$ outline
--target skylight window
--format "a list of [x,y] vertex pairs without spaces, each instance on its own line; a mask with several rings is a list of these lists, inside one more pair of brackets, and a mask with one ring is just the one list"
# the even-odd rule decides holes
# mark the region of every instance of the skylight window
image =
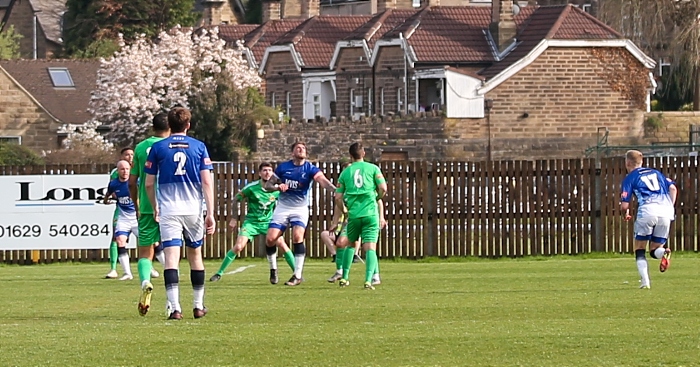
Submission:
[[69,71],[67,68],[47,68],[52,81],[54,87],[75,87],[75,86]]

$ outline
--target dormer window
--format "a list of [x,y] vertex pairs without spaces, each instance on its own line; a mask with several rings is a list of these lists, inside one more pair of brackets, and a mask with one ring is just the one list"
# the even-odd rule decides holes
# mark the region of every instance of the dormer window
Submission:
[[67,68],[55,68],[51,67],[47,68],[52,82],[54,87],[59,88],[71,88],[75,87],[75,86],[69,71]]

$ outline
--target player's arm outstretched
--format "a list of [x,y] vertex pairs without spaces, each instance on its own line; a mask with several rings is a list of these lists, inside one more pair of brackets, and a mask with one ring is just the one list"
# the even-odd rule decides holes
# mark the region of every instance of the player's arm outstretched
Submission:
[[314,177],[314,181],[318,182],[324,189],[334,192],[336,191],[336,186],[323,174],[324,173],[319,171]]
[[273,191],[277,191],[284,192],[288,189],[287,185],[281,182],[281,180],[277,174],[273,173],[271,177],[264,183],[263,188],[265,190],[269,192]]

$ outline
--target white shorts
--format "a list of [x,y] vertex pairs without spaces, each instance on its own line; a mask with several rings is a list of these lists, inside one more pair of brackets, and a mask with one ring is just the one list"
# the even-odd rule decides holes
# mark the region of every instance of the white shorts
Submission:
[[114,234],[115,238],[123,235],[128,238],[132,232],[138,238],[138,222],[135,216],[132,218],[118,217],[114,227]]
[[298,226],[306,228],[309,218],[309,209],[306,205],[299,207],[289,207],[278,205],[275,209],[270,223],[269,228],[276,228],[284,231],[289,226],[293,227]]
[[204,221],[201,215],[181,215],[177,216],[161,216],[159,222],[161,242],[164,247],[181,247],[183,240],[184,233],[185,246],[193,248],[198,248],[203,244],[204,234]]
[[637,218],[634,224],[635,240],[647,241],[650,240],[653,242],[664,244],[667,240],[669,235],[671,219],[667,218],[652,216],[646,216],[641,218]]

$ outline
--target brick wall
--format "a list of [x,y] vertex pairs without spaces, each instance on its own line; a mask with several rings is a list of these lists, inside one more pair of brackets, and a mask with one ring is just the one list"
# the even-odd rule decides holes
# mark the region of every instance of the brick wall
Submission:
[[286,0],[282,2],[282,6],[281,15],[283,19],[299,18],[302,17],[303,12],[302,5],[302,0]]
[[[34,15],[29,1],[17,1],[14,5],[9,18],[7,22],[7,26],[13,25],[16,32],[24,36],[19,40],[21,57],[27,59],[33,58],[33,46],[34,34],[33,19]],[[57,54],[60,50],[60,46],[47,40],[41,26],[37,20],[37,58],[50,58]]]
[[[378,51],[375,70],[375,78],[377,99],[376,110],[380,112],[381,104],[381,91],[384,87],[384,103],[385,113],[392,111],[398,111],[397,93],[398,87],[403,90],[404,96],[408,88],[408,104],[413,104],[415,92],[415,81],[411,80],[413,75],[410,69],[408,71],[407,83],[404,83],[404,74],[405,70],[404,55],[403,51],[400,46],[389,46],[387,47],[381,47]],[[400,99],[405,100],[405,96]],[[402,109],[406,106],[402,106]]]
[[301,75],[294,66],[294,62],[289,52],[276,52],[269,54],[265,72],[266,87],[265,85],[266,101],[267,105],[272,106],[271,95],[275,93],[275,107],[279,107],[284,112],[286,112],[286,94],[290,93],[291,106],[290,111],[290,115],[300,119],[303,115],[303,85]]
[[[644,136],[645,141],[649,143],[688,143],[689,139],[690,125],[700,125],[700,112],[684,112],[669,111],[665,112],[654,112],[646,113],[644,119],[645,123]],[[700,140],[700,136],[696,136],[696,140]]]
[[0,72],[0,136],[16,136],[18,135],[22,137],[22,145],[29,147],[39,153],[43,150],[49,150],[58,148],[58,144],[56,131],[59,126],[52,118],[36,105],[26,93],[21,90],[8,78],[4,72]]
[[[597,127],[606,127],[610,130],[609,141],[611,145],[643,144],[643,112],[634,107],[634,103],[611,89],[607,81],[596,73],[601,66],[599,61],[591,55],[591,49],[573,48],[550,48],[530,65],[487,94],[487,98],[493,99],[493,109],[491,113],[491,123],[493,154],[494,159],[507,159],[518,158],[523,151],[528,151],[533,158],[547,158],[565,151],[573,155],[596,143]],[[524,138],[533,139],[526,143]]]
[[[367,113],[367,89],[373,87],[372,80],[372,69],[369,65],[366,57],[362,48],[357,47],[351,48],[342,48],[339,54],[336,69],[336,117],[349,117],[350,109],[350,90],[353,89],[356,96],[363,96],[363,108],[355,108],[355,112]],[[372,101],[372,107],[376,106],[376,102]]]

